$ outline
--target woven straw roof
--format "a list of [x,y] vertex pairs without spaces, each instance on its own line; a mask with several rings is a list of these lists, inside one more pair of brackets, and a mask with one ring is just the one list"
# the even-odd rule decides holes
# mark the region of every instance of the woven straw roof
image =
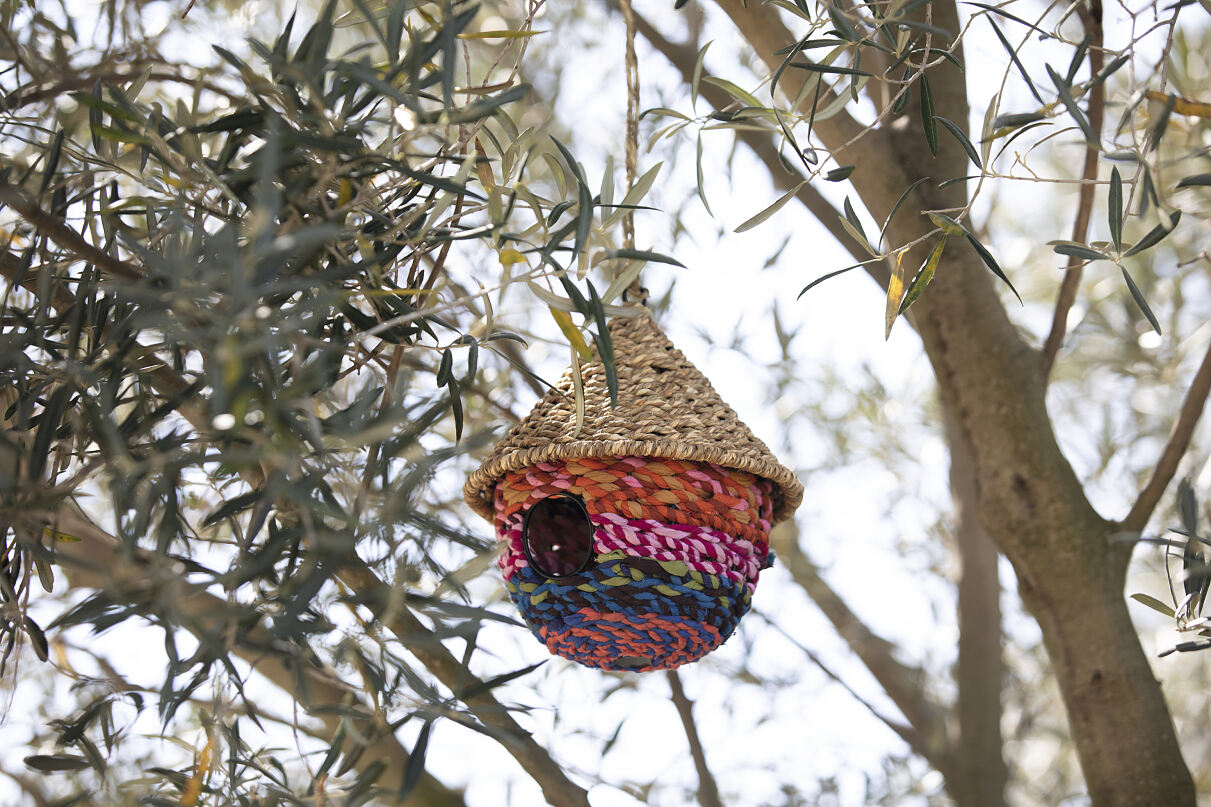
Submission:
[[528,416],[509,431],[464,485],[464,498],[476,513],[491,521],[493,488],[504,474],[541,461],[610,456],[652,456],[712,463],[762,476],[775,484],[773,519],[775,523],[790,516],[802,500],[803,488],[791,471],[776,460],[769,450],[722,400],[707,379],[674,346],[645,311],[633,317],[616,317],[609,323],[619,387],[617,407],[611,408],[604,368],[594,347],[593,360],[581,367],[585,400],[584,425],[575,437],[575,404],[571,370],[538,402]]

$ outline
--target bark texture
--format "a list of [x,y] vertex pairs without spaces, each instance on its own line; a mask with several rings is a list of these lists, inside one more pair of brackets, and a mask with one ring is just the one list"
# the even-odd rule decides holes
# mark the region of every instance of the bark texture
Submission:
[[961,567],[958,585],[958,615],[959,639],[957,671],[958,695],[957,711],[958,741],[954,744],[957,774],[949,789],[962,807],[1004,807],[1007,776],[1001,728],[1004,669],[998,564],[999,554],[995,544],[979,522],[977,495],[970,454],[951,418],[946,418],[946,434],[951,456],[950,484],[955,512],[955,530]]
[[[934,280],[909,313],[935,373],[942,404],[971,450],[972,472],[981,523],[1015,568],[1024,602],[1040,624],[1068,714],[1072,735],[1093,802],[1098,807],[1125,805],[1194,805],[1194,790],[1162,692],[1149,667],[1124,603],[1123,586],[1130,550],[1110,541],[1114,526],[1095,512],[1058,444],[1045,405],[1045,383],[1041,353],[1027,344],[1009,319],[989,273],[973,250],[953,236]],[[967,157],[958,145],[943,138],[936,158],[930,155],[914,120],[890,121],[865,134],[844,114],[817,124],[816,131],[840,162],[859,165],[850,180],[873,217],[883,221],[904,189],[920,177],[930,177],[887,228],[893,243],[906,243],[929,232],[933,225],[918,210],[961,210],[968,200],[964,182],[937,191],[937,182],[967,174]],[[795,42],[773,6],[735,0],[717,0],[771,71],[781,62],[777,51]],[[965,125],[969,112],[963,73],[944,63],[929,70],[936,114]],[[943,0],[930,4],[931,24],[954,33],[960,30],[955,3]],[[928,243],[904,256],[909,267],[922,262]]]

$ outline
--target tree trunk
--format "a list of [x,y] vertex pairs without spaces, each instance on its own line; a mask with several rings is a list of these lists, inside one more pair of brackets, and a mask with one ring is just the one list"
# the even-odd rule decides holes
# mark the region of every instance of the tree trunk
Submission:
[[[943,406],[972,452],[973,478],[981,523],[1017,571],[1024,602],[1039,622],[1068,713],[1072,735],[1094,805],[1193,806],[1194,792],[1158,682],[1153,678],[1126,609],[1122,591],[1129,552],[1111,543],[1112,526],[1093,510],[1077,477],[1059,447],[1045,405],[1045,380],[1040,352],[1029,345],[1009,318],[993,284],[998,283],[963,236],[951,236],[933,281],[907,314],[920,336],[934,372]],[[941,138],[936,158],[925,148],[917,121],[906,116],[868,132],[844,112],[816,124],[815,132],[838,160],[859,166],[849,178],[869,212],[882,222],[911,182],[929,177],[912,195],[912,209],[902,209],[886,228],[891,243],[904,244],[930,236],[902,257],[904,265],[915,269],[938,237],[924,211],[961,211],[969,202],[964,182],[938,187],[939,182],[967,174],[968,157],[951,138]],[[780,50],[796,42],[773,6],[740,0],[716,0],[772,72],[781,62]],[[935,113],[964,126],[970,118],[964,74],[948,64],[929,69]],[[957,35],[961,28],[954,0],[936,0],[913,13],[929,14],[929,24]],[[780,83],[791,97],[797,88]],[[952,53],[962,62],[961,46]]]
[[956,780],[947,783],[959,807],[1004,807],[1007,776],[1001,728],[1004,665],[1002,651],[1002,622],[997,548],[978,520],[977,494],[970,453],[952,418],[944,415],[946,436],[951,455],[950,483],[955,513],[955,531],[961,567],[958,585],[958,614],[959,636],[957,674],[958,696],[957,700],[958,740],[953,744],[956,760]]

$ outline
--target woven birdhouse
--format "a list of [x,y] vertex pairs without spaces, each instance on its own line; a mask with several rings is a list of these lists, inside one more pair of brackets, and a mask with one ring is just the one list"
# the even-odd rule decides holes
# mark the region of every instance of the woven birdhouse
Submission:
[[597,356],[581,367],[585,409],[582,427],[576,430],[576,404],[570,370],[500,442],[464,487],[465,498],[474,511],[493,522],[501,545],[500,565],[508,592],[535,636],[555,654],[598,669],[644,671],[673,668],[697,660],[726,641],[750,606],[760,571],[768,565],[770,526],[789,516],[802,500],[802,487],[722,400],[705,378],[671,343],[644,310],[635,316],[613,319],[609,325],[618,380],[618,406],[611,407],[604,368]]

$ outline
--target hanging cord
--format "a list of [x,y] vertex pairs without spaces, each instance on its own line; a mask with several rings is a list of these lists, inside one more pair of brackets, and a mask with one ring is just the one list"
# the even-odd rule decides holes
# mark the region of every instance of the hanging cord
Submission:
[[[630,192],[636,179],[639,142],[638,128],[640,87],[638,65],[635,47],[636,29],[631,0],[620,0],[620,5],[626,28],[625,68],[627,89],[626,136],[625,166],[626,182],[625,192]],[[634,215],[632,210],[626,210],[622,218],[624,248],[635,250]],[[648,295],[647,289],[642,286],[641,277],[637,273],[624,294],[624,299],[643,304]]]

